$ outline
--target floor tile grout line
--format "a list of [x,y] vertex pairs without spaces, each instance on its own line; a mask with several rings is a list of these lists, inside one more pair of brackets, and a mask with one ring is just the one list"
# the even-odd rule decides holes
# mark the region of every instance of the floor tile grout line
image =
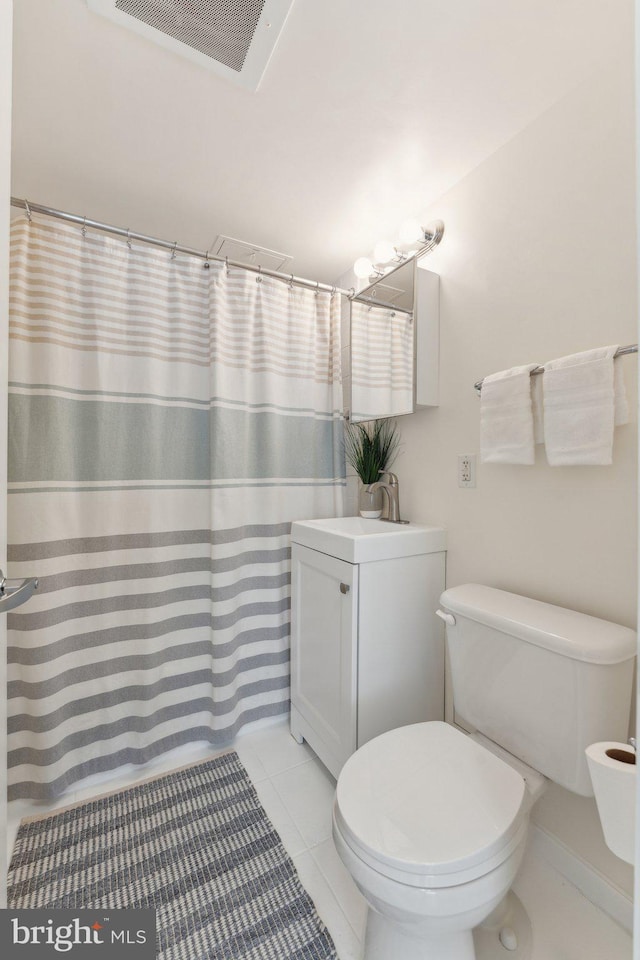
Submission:
[[[331,879],[323,869],[321,864],[313,854],[313,849],[310,849],[309,851],[318,869],[325,880],[330,890],[337,907],[340,911],[354,934],[359,943],[361,940],[361,932],[359,933],[352,923],[348,913],[344,909],[335,894]],[[315,847],[318,847],[322,844],[316,844]]]
[[300,761],[291,765],[275,771],[269,772],[267,774],[268,777],[274,777],[289,772],[294,769],[298,769],[306,764],[313,762],[313,757],[308,758]]
[[277,784],[272,781],[272,784],[285,809],[301,836],[305,844],[306,849],[310,852],[313,847],[326,841],[331,835],[331,831],[325,836],[313,841],[309,841],[305,833],[304,827],[299,824],[293,810],[287,800],[288,793],[279,789]]
[[[361,946],[361,936],[350,921],[348,916],[341,906],[335,894],[330,879],[321,868],[309,850],[304,852],[310,854],[313,866],[315,870],[319,875],[327,889],[330,897],[330,901],[332,905],[331,912],[334,917],[336,911],[347,925],[359,946]],[[332,921],[323,921],[331,933]],[[292,858],[297,872],[299,867],[296,863],[296,858]]]
[[[268,778],[261,783],[268,783],[272,788],[284,811],[301,842],[302,846],[300,853],[309,851],[307,842],[295,820],[282,799],[271,779]],[[261,805],[280,836],[281,842],[286,846],[280,834],[280,829],[276,823],[277,817],[270,812],[267,804],[265,804],[259,794],[258,795]],[[293,858],[294,855],[287,850],[288,855]]]

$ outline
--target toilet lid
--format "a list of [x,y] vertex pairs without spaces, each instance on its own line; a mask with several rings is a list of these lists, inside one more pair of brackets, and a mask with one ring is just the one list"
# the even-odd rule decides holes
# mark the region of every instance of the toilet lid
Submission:
[[[344,838],[355,852],[385,874],[385,864],[394,873],[434,876],[467,872],[472,866],[485,864],[506,848],[504,857],[522,826],[526,782],[513,768],[463,733],[446,723],[434,721],[399,728],[384,734],[367,743],[348,759],[338,778],[335,808],[336,822]],[[448,883],[443,875],[438,883]]]

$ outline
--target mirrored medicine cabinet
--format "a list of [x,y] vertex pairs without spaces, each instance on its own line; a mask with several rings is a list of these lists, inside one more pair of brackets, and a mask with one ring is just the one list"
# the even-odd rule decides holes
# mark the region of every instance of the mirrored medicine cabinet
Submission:
[[357,293],[350,301],[350,374],[351,396],[348,402],[349,420],[358,422],[409,414],[424,406],[436,406],[438,401],[439,337],[439,276],[421,266],[419,257],[414,257],[398,266]]

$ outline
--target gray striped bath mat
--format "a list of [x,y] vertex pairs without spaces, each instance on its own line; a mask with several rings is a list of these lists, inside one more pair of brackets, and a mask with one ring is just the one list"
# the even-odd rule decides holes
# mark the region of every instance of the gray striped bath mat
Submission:
[[20,826],[8,877],[8,907],[13,908],[156,908],[159,959],[168,960],[335,960],[336,954],[331,938],[316,914],[313,903],[301,885],[292,862],[268,818],[237,755],[233,752],[37,820],[24,821]]

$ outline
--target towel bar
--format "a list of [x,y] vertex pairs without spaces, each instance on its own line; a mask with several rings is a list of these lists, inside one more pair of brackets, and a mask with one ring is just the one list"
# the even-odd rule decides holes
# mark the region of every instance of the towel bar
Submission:
[[[614,356],[616,357],[629,354],[634,354],[638,352],[638,344],[630,344],[630,345],[619,347]],[[536,367],[531,371],[531,375],[536,375],[544,373],[544,366]],[[474,389],[480,394],[484,380],[483,379],[478,381],[474,385]]]

